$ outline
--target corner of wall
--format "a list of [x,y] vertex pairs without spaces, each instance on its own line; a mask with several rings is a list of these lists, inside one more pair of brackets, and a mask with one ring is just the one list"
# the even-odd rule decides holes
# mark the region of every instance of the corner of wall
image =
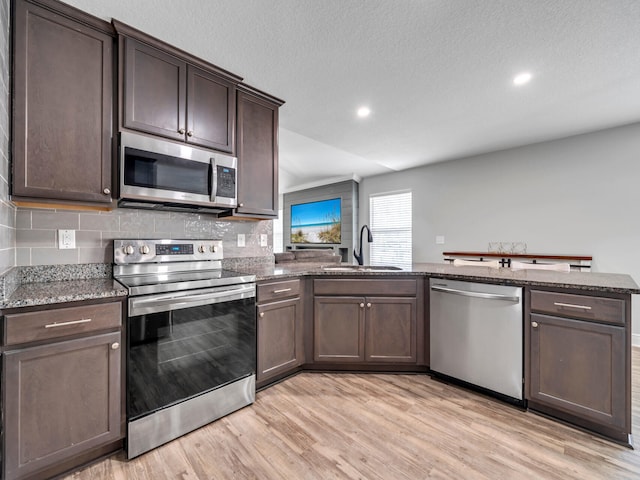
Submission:
[[10,20],[10,0],[0,0],[0,274],[4,274],[15,266],[15,229],[16,209],[9,199],[10,159],[10,120],[9,116],[10,108]]

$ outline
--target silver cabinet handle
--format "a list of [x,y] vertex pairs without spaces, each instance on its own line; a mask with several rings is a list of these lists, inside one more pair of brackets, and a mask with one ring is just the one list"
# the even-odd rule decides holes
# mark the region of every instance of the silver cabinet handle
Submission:
[[591,310],[592,308],[591,306],[579,305],[575,304],[571,304],[558,302],[554,302],[554,305],[559,307],[578,308],[578,309]]
[[103,192],[105,195],[109,195],[111,192],[109,188],[104,188]]
[[364,308],[365,304],[363,303],[361,303],[359,304],[360,308]]
[[114,342],[111,346],[111,349],[116,350],[119,348],[120,344],[118,342]]
[[180,128],[178,131],[178,133],[183,134],[185,133],[185,129],[184,128]]
[[483,292],[474,292],[454,289],[436,285],[432,285],[430,290],[444,293],[453,294],[462,296],[486,299],[498,300],[502,300],[514,302],[519,302],[521,297],[517,296],[508,296],[499,294],[495,294]]
[[66,326],[80,324],[91,322],[92,321],[91,317],[86,319],[77,320],[73,321],[61,322],[56,322],[49,324],[45,325],[44,328],[50,328]]
[[237,206],[242,207],[245,205],[243,203],[238,203],[240,204]]
[[193,131],[187,131],[187,136],[192,137],[193,135]]
[[274,290],[273,293],[276,294],[281,293],[288,292],[292,290],[292,288],[284,288],[286,289],[282,289]]
[[534,321],[534,322],[531,323],[532,328],[536,328],[538,327],[538,323]]
[[261,318],[264,317],[265,313],[264,315],[264,312],[260,312],[259,315]]
[[367,308],[371,308],[372,304],[370,303],[368,303],[366,304]]

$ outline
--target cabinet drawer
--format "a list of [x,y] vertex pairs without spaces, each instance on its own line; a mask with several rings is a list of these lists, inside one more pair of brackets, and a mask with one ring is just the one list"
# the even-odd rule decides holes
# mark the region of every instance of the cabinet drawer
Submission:
[[5,315],[5,345],[13,345],[34,341],[50,339],[113,328],[121,327],[121,302],[53,309],[45,311]]
[[391,279],[318,279],[314,280],[314,295],[362,295],[367,296],[371,295],[400,296],[415,296],[417,293],[417,280],[413,279],[402,279],[395,278]]
[[300,295],[300,280],[297,279],[265,283],[261,283],[257,285],[257,302],[262,303],[269,301],[293,297]]
[[541,291],[531,291],[531,311],[536,312],[552,314],[557,316],[577,318],[581,319],[598,321],[616,324],[625,324],[625,302],[619,299],[560,293]]

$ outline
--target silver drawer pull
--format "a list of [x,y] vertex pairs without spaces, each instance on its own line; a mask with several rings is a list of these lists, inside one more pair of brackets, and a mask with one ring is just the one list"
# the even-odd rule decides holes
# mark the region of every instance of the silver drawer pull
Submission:
[[59,322],[61,323],[55,322],[51,324],[47,324],[44,328],[50,328],[66,326],[80,324],[91,322],[92,321],[91,317],[86,319],[76,320],[75,321]]
[[554,305],[560,307],[578,308],[579,309],[590,310],[593,308],[590,306],[578,305],[574,304],[570,304],[558,302],[554,302]]
[[273,292],[274,294],[288,292],[292,290],[292,288],[287,288],[285,289],[274,290]]

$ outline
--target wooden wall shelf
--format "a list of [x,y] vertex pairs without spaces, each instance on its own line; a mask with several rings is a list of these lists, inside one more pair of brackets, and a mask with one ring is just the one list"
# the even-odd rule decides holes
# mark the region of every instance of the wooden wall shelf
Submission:
[[524,254],[516,253],[486,252],[447,251],[442,253],[445,257],[445,261],[452,262],[456,258],[474,258],[479,260],[488,259],[498,259],[503,267],[509,267],[512,259],[523,260],[529,260],[533,263],[569,263],[572,269],[576,269],[581,270],[586,269],[590,269],[593,256],[554,254],[538,254],[528,253]]

